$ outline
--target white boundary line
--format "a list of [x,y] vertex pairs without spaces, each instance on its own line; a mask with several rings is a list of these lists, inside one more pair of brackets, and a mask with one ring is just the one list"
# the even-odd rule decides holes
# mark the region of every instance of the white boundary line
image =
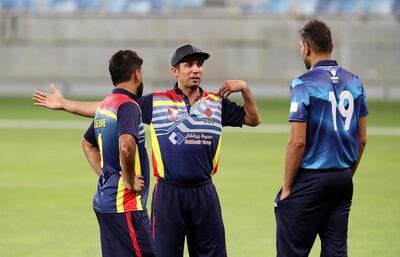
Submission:
[[[91,121],[89,118],[85,121],[63,120],[20,120],[4,119],[0,119],[0,128],[15,129],[86,129],[89,125]],[[279,134],[288,134],[290,130],[290,125],[276,124],[271,125],[260,125],[254,128],[245,126],[242,128],[238,128],[226,127],[223,129],[224,133],[256,133]],[[368,127],[367,135],[386,136],[400,136],[400,127]]]
[[[242,129],[227,127],[224,128],[224,132],[249,133],[257,133],[280,134],[288,134],[290,131],[290,125],[274,124],[272,125],[260,125],[256,127],[253,128],[244,126]],[[400,127],[367,127],[367,135],[382,136],[400,136]]]
[[0,119],[0,128],[19,129],[80,129],[87,128],[90,124],[91,120],[89,119],[86,121],[63,120],[18,120],[4,119]]

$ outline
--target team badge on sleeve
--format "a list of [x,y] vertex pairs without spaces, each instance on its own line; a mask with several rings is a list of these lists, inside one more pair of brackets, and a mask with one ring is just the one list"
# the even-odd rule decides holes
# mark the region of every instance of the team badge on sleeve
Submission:
[[290,112],[297,112],[298,108],[298,103],[296,102],[291,102],[290,108]]

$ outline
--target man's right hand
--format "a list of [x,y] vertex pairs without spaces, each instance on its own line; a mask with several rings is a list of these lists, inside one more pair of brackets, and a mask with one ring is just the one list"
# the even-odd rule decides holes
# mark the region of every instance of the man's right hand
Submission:
[[44,92],[40,91],[35,91],[33,95],[33,97],[34,105],[46,107],[46,108],[56,110],[63,110],[64,108],[64,100],[65,100],[61,93],[58,91],[54,84],[51,84],[50,89],[51,92],[49,93]]
[[284,200],[286,198],[290,195],[290,191],[292,191],[290,189],[282,188],[282,191],[280,196],[280,200]]
[[140,194],[141,192],[144,188],[144,179],[142,175],[138,175],[140,176],[135,176],[134,181],[134,186],[133,191],[135,191],[135,192]]

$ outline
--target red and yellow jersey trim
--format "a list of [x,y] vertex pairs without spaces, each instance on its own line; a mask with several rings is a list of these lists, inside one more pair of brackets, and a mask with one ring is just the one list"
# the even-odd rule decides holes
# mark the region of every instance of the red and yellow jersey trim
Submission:
[[157,177],[164,178],[164,167],[160,148],[157,136],[154,127],[153,123],[151,123],[150,126],[151,139],[152,147],[152,161],[154,173],[154,176]]
[[219,138],[218,145],[216,151],[216,152],[212,161],[213,165],[213,170],[211,171],[211,175],[213,175],[217,172],[220,158],[221,144],[222,136],[222,132]]
[[[126,212],[130,211],[143,210],[143,207],[141,201],[141,195],[130,190],[125,187],[122,176],[121,176],[118,182],[118,188],[117,193],[116,204],[117,212],[120,213]],[[138,146],[136,144],[135,165],[135,175],[141,175],[141,166],[140,162]]]

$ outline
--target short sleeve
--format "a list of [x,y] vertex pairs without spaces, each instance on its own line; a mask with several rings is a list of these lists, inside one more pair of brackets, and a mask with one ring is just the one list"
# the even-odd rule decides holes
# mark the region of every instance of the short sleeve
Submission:
[[222,101],[222,126],[242,127],[242,126],[244,122],[245,113],[244,108],[243,106],[240,106],[226,98],[225,97]]
[[364,117],[368,115],[369,114],[366,102],[366,96],[365,91],[363,86],[362,90],[361,99],[360,113],[359,115],[360,117]]
[[129,134],[133,136],[136,140],[138,143],[139,135],[139,129],[141,116],[140,107],[133,103],[129,102],[122,105],[118,108],[117,117],[118,136],[119,136],[123,134]]
[[98,145],[95,134],[94,126],[94,122],[92,122],[88,128],[84,135],[84,137],[88,142],[94,146],[98,147]]
[[291,89],[291,101],[289,115],[289,119],[287,119],[291,122],[295,121],[300,122],[304,122],[308,121],[309,114],[310,96],[308,91],[305,85],[301,80],[297,79],[293,81]]
[[148,94],[150,95],[143,96],[141,97],[136,100],[140,107],[142,114],[142,119],[143,123],[148,124],[150,124],[152,119],[152,116],[153,94]]

